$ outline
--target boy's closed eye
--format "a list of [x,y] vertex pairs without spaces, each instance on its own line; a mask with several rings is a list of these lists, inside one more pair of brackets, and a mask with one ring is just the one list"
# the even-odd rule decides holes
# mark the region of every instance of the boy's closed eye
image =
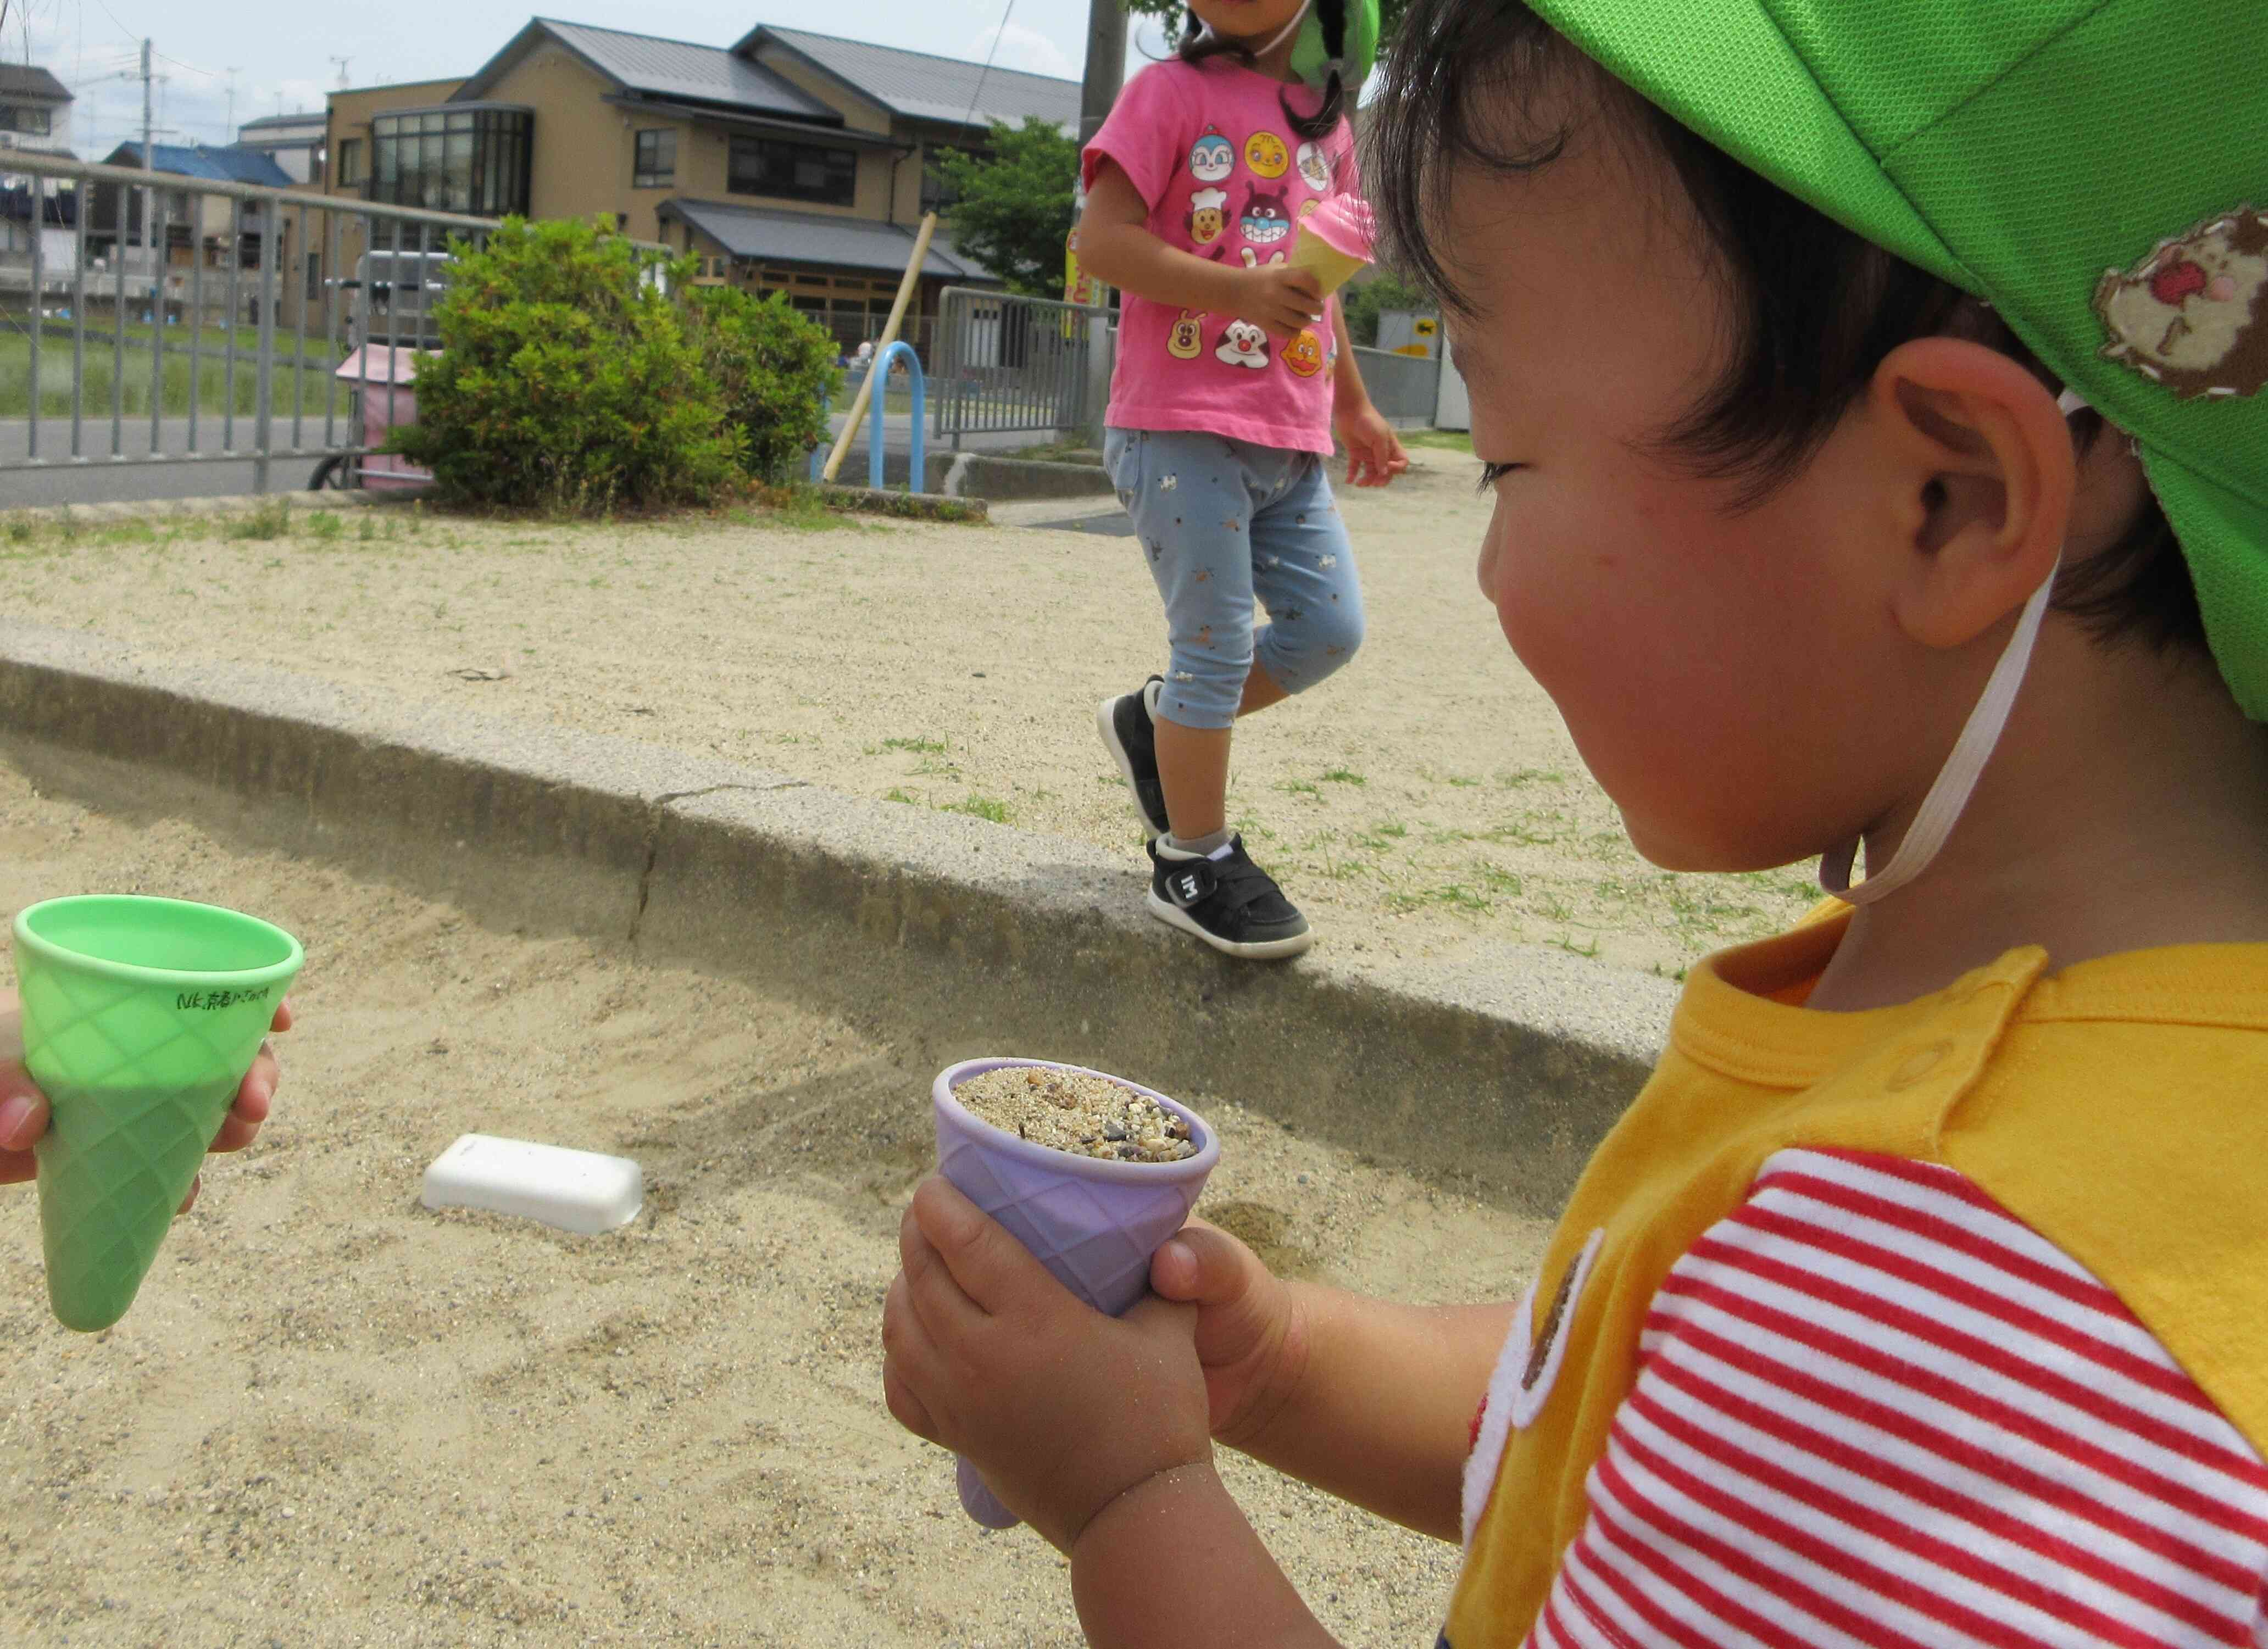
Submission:
[[1492,490],[1496,483],[1506,476],[1526,467],[1525,464],[1513,463],[1484,462],[1482,474],[1476,484],[1476,491],[1484,494]]

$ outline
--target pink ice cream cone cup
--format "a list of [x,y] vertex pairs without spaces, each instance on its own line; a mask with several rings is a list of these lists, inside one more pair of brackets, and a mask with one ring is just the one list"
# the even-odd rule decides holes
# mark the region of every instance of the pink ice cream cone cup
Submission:
[[[989,1057],[961,1062],[939,1073],[932,1092],[940,1174],[1012,1234],[1067,1288],[1106,1315],[1122,1315],[1145,1294],[1152,1255],[1184,1224],[1219,1155],[1218,1137],[1202,1117],[1169,1097],[1104,1072],[1045,1060]],[[1197,1154],[1174,1162],[1152,1163],[1089,1159],[1033,1144],[977,1119],[953,1096],[959,1084],[990,1071],[1007,1066],[1038,1066],[1104,1078],[1134,1090],[1189,1122]],[[1007,1528],[1020,1520],[998,1502],[965,1458],[958,1465],[960,1500],[971,1518],[988,1528]]]
[[1368,207],[1359,196],[1339,195],[1325,202],[1304,221],[1289,261],[1292,267],[1308,269],[1314,273],[1328,297],[1373,259],[1374,224]]

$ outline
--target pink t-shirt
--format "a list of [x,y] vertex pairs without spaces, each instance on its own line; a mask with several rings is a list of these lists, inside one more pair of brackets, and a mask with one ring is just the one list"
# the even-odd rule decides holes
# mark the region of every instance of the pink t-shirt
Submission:
[[[1319,106],[1320,96],[1216,57],[1197,66],[1171,59],[1151,65],[1133,78],[1083,154],[1084,176],[1090,188],[1105,156],[1122,169],[1150,207],[1147,231],[1170,246],[1207,258],[1255,265],[1285,261],[1306,213],[1336,194],[1359,192],[1351,133],[1345,120],[1320,144],[1300,140],[1284,117],[1283,95],[1302,110]],[[1107,421],[1116,428],[1160,431],[1201,431],[1284,449],[1329,453],[1336,342],[1330,307],[1318,324],[1288,341],[1231,315],[1189,312],[1127,292],[1123,297],[1118,351]]]

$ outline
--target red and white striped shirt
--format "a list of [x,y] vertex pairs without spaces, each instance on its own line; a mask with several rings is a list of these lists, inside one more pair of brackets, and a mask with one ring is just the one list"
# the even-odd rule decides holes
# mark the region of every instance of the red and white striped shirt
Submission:
[[1635,1649],[1640,1645],[2205,1645],[2268,1646],[2268,1465],[2123,1304],[2092,1275],[1952,1170],[1885,1157],[1795,1149],[1771,1158],[1742,1206],[1707,1232],[1668,1273],[1646,1322],[1638,1378],[1587,1479],[1588,1513],[1528,1640],[1536,1649]]

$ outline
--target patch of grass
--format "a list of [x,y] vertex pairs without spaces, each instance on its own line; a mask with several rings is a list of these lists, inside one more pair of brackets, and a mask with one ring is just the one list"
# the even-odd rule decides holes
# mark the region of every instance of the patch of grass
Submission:
[[1321,797],[1320,786],[1315,782],[1301,779],[1291,779],[1278,782],[1274,788],[1286,794]]
[[1324,772],[1321,777],[1322,782],[1344,784],[1359,787],[1366,785],[1366,777],[1343,766],[1336,766]]
[[291,527],[291,508],[288,500],[279,497],[263,500],[247,513],[222,519],[218,534],[225,540],[269,541],[287,536]]
[[1518,897],[1524,890],[1524,880],[1518,875],[1497,866],[1483,863],[1475,865],[1472,868],[1476,878],[1492,893],[1507,897]]
[[885,801],[907,805],[921,806],[920,800],[900,787],[893,786],[882,798]]
[[1001,825],[1009,824],[1012,814],[1006,802],[972,792],[957,803],[939,804],[938,810],[962,813]]
[[1565,784],[1567,781],[1565,774],[1555,769],[1523,768],[1498,775],[1498,783],[1505,789],[1519,789],[1537,784]]
[[1469,432],[1432,429],[1400,431],[1400,436],[1404,447],[1455,452],[1472,456],[1475,451]]
[[1562,933],[1549,942],[1573,955],[1587,959],[1595,959],[1601,953],[1602,946],[1594,935],[1585,946],[1577,946],[1567,934]]
[[949,747],[943,741],[918,736],[911,738],[896,737],[882,740],[880,748],[885,750],[903,751],[919,754],[944,754]]
[[1383,852],[1408,836],[1408,827],[1395,821],[1388,821],[1353,837],[1357,843],[1371,852]]
[[338,513],[329,511],[318,511],[306,519],[301,526],[303,535],[317,542],[327,543],[337,541],[344,534],[344,521]]
[[1449,883],[1417,890],[1403,890],[1389,894],[1387,902],[1389,909],[1406,914],[1431,908],[1445,908],[1472,915],[1484,915],[1494,910],[1494,903],[1485,894],[1461,883]]

